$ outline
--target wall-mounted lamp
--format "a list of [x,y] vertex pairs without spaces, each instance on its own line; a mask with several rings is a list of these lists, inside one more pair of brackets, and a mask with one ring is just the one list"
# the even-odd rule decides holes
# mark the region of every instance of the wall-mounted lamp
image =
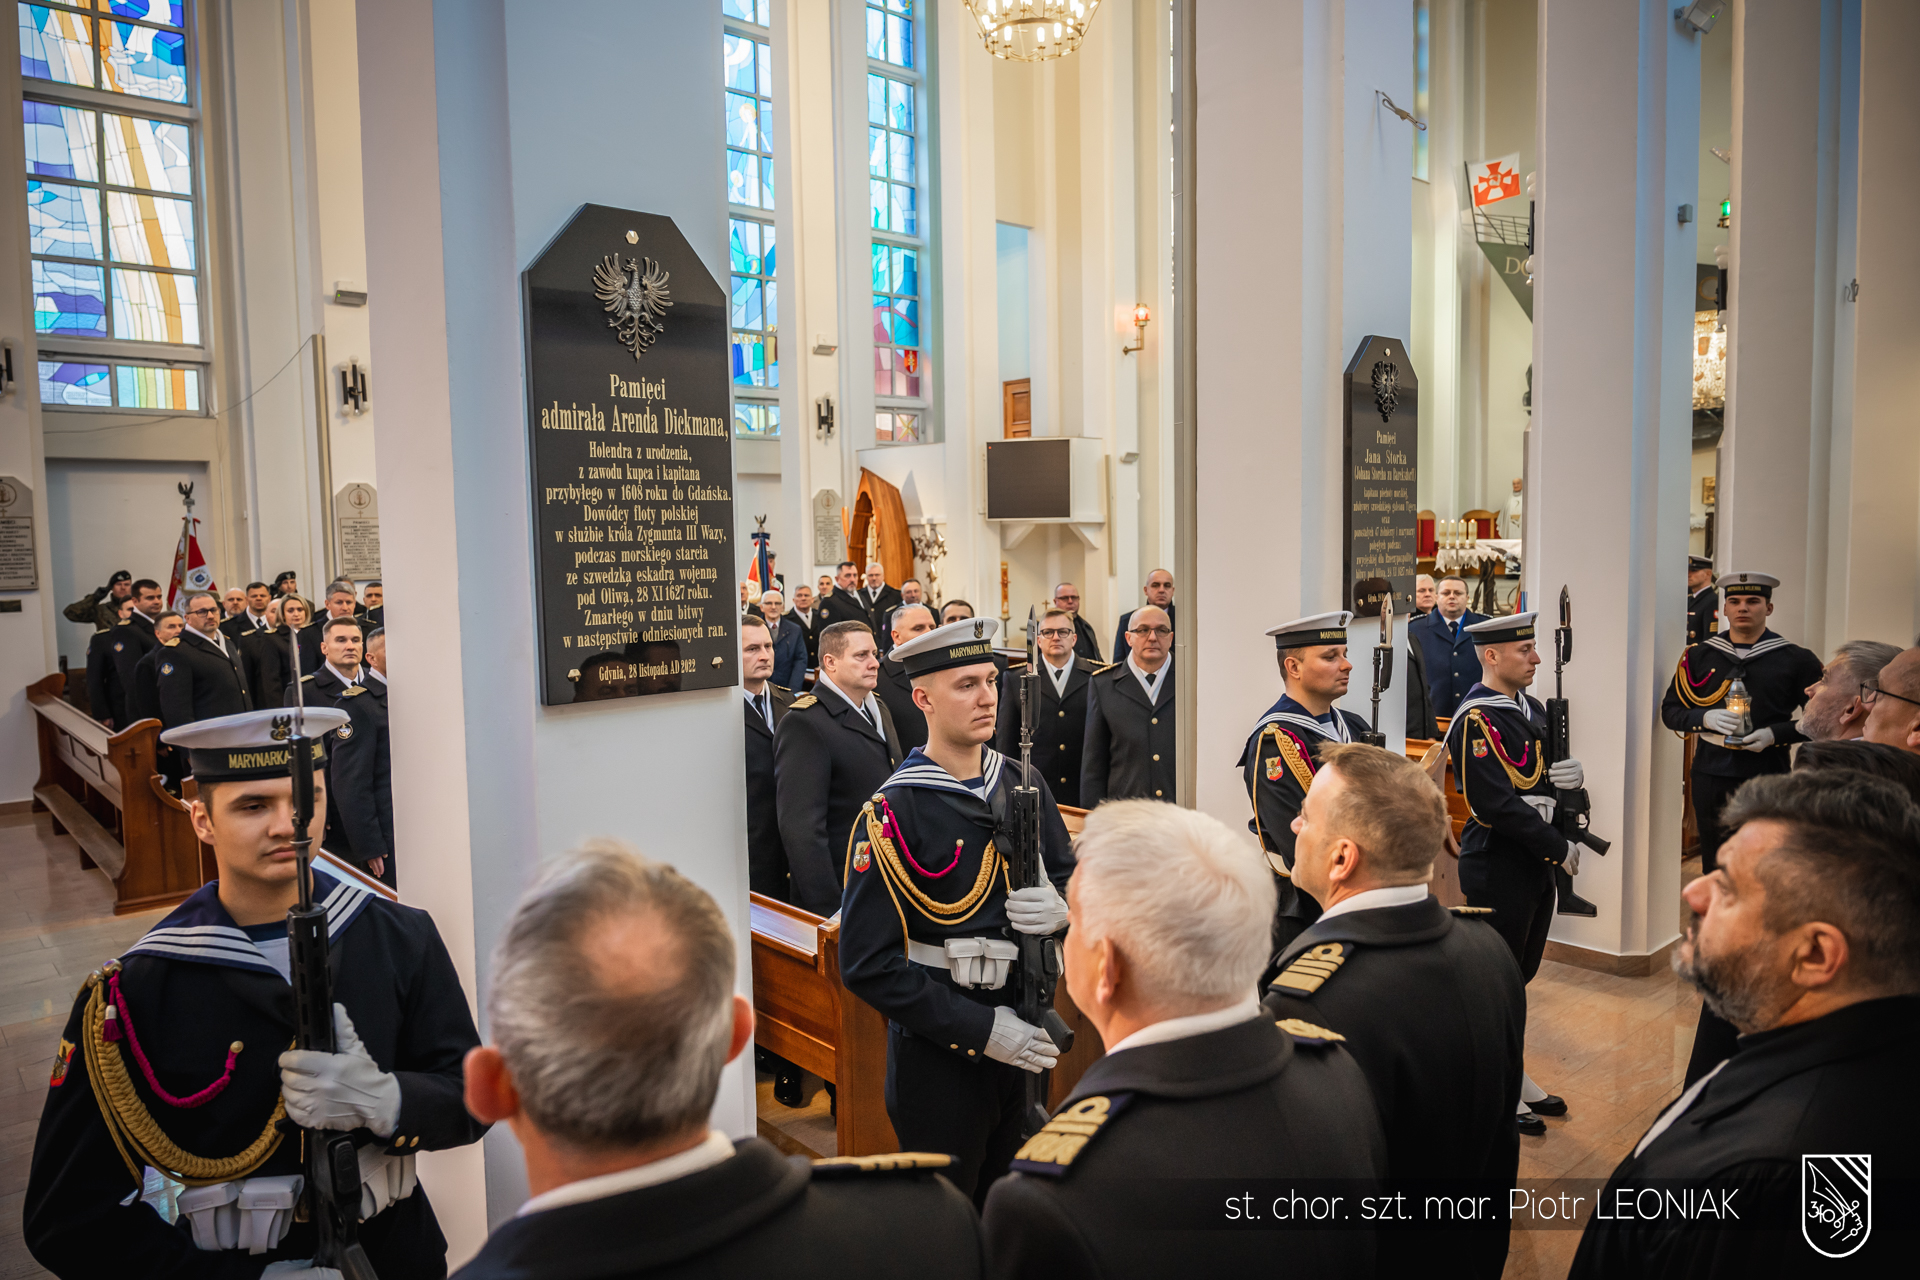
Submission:
[[1133,317],[1136,327],[1136,344],[1122,347],[1122,354],[1130,354],[1144,349],[1144,329],[1151,319],[1150,308],[1145,304],[1138,304],[1133,310]]
[[1684,31],[1705,35],[1716,24],[1726,6],[1724,0],[1694,0],[1689,4],[1682,5],[1674,10],[1674,18]]
[[816,399],[816,429],[818,438],[823,441],[831,439],[834,429],[834,404],[831,396],[823,395]]
[[364,413],[370,398],[366,371],[354,360],[340,367],[339,372],[342,407],[344,411],[356,415]]

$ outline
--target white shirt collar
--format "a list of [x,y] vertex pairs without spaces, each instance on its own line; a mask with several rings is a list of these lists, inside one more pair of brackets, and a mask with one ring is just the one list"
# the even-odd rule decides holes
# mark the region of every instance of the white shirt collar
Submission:
[[363,663],[361,667],[361,671],[374,679],[377,679],[382,686],[386,686],[388,682],[385,676],[376,669],[368,665]]
[[331,673],[344,684],[351,685],[358,683],[358,676],[350,677],[343,673],[328,660],[323,663],[324,668]]
[[816,689],[820,686],[825,686],[857,710],[866,714],[876,727],[879,721],[875,696],[869,693],[864,702],[856,702],[823,673],[816,676]]
[[1158,671],[1152,673],[1153,678],[1150,684],[1147,678],[1148,674],[1140,665],[1130,650],[1127,659],[1127,665],[1147,694],[1150,705],[1157,706],[1158,698],[1170,682],[1172,659],[1171,655],[1164,661]]
[[1109,1055],[1126,1049],[1188,1038],[1223,1029],[1264,1015],[1257,996],[1249,994],[1241,1001],[1229,1007],[1200,1014],[1172,1018],[1140,1028],[1107,1049]]
[[1056,666],[1043,654],[1039,654],[1042,666],[1049,676],[1059,694],[1064,694],[1065,685],[1074,665],[1075,654],[1070,650],[1065,659],[1064,665]]
[[217,628],[210,633],[195,631],[201,638],[216,646],[224,655],[227,651],[225,635]]
[[1355,911],[1401,906],[1424,900],[1429,894],[1428,885],[1418,884],[1377,888],[1361,892],[1338,902],[1322,911],[1318,919],[1324,920]]
[[250,609],[243,612],[245,617],[258,628],[266,628],[269,624],[266,614],[261,613],[254,613]]
[[666,1158],[612,1173],[583,1179],[563,1185],[531,1198],[520,1207],[516,1216],[523,1216],[560,1207],[588,1202],[672,1181],[717,1165],[735,1155],[734,1144],[719,1130],[710,1130],[701,1144]]

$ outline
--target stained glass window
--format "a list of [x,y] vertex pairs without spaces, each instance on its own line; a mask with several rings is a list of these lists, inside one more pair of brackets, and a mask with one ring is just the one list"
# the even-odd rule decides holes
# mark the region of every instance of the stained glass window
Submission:
[[923,318],[925,266],[929,228],[923,215],[924,83],[914,0],[869,0],[866,6],[867,104],[872,321],[873,387],[876,400],[876,439],[889,444],[929,440],[924,406],[931,394]]
[[778,296],[775,209],[773,74],[769,0],[720,0],[723,16],[724,103],[729,207],[731,370],[736,393],[736,435],[745,438],[778,437],[779,409],[770,397],[779,385],[778,348]]
[[[1414,0],[1414,68],[1413,113],[1419,121],[1430,120],[1430,89],[1431,25],[1430,0]],[[1413,178],[1429,180],[1428,130],[1414,129]]]
[[[202,412],[204,367],[173,363],[122,364],[81,349],[56,353],[61,339],[99,339],[199,348],[204,342],[200,313],[200,236],[186,6],[178,0],[51,0],[18,4],[29,227],[36,331],[43,335],[42,395],[48,405]],[[123,96],[123,110],[102,109],[101,93]]]

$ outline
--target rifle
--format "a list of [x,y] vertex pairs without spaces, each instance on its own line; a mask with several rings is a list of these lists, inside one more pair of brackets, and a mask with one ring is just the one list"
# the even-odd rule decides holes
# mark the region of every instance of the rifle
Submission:
[[1371,729],[1361,735],[1367,745],[1386,747],[1386,735],[1380,731],[1380,700],[1382,692],[1391,687],[1393,672],[1393,613],[1391,589],[1381,597],[1379,613],[1380,637],[1372,652]]
[[[1037,614],[1031,609],[1026,630],[1027,663],[1019,679],[1020,724],[1020,784],[1011,790],[1011,848],[1007,857],[1013,885],[1022,888],[1047,884],[1040,854],[1042,816],[1039,787],[1031,764],[1034,723],[1038,701]],[[1063,954],[1057,937],[1032,935],[1008,928],[1008,935],[1019,947],[1019,1000],[1015,1011],[1024,1022],[1044,1029],[1062,1055],[1071,1050],[1075,1036],[1054,1007],[1055,989],[1063,973]],[[1050,1072],[1026,1073],[1022,1131],[1029,1138],[1047,1124]]]
[[[295,836],[298,900],[287,916],[291,983],[295,999],[297,1049],[332,1053],[337,1050],[333,1023],[327,910],[314,902],[309,829],[314,811],[313,740],[304,735],[304,699],[297,633],[290,635],[296,704],[289,744]],[[346,1280],[378,1280],[358,1236],[361,1179],[356,1148],[350,1134],[332,1131],[303,1131],[306,1209],[317,1234],[312,1266],[339,1270]]]
[[[1564,585],[1560,597],[1560,624],[1554,632],[1555,670],[1555,696],[1546,702],[1548,722],[1546,745],[1547,767],[1570,757],[1570,709],[1562,689],[1563,666],[1571,660],[1573,645],[1570,594]],[[1589,831],[1590,801],[1585,788],[1571,790],[1555,789],[1556,810],[1553,825],[1568,841],[1582,844],[1603,856],[1610,850],[1610,843]],[[1596,917],[1597,907],[1574,892],[1572,876],[1559,863],[1554,865],[1554,875],[1557,891],[1557,914]]]

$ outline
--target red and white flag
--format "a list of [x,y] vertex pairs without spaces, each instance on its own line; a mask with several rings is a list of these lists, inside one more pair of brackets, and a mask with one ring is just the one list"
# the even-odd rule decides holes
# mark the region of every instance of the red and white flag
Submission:
[[1519,153],[1512,153],[1501,158],[1473,162],[1468,165],[1468,173],[1471,185],[1473,206],[1480,207],[1505,199],[1520,196],[1522,189],[1521,177],[1518,172]]
[[190,592],[217,591],[211,570],[205,561],[197,540],[197,519],[190,516],[183,517],[183,526],[174,561],[168,592],[169,608],[184,613],[186,595]]

